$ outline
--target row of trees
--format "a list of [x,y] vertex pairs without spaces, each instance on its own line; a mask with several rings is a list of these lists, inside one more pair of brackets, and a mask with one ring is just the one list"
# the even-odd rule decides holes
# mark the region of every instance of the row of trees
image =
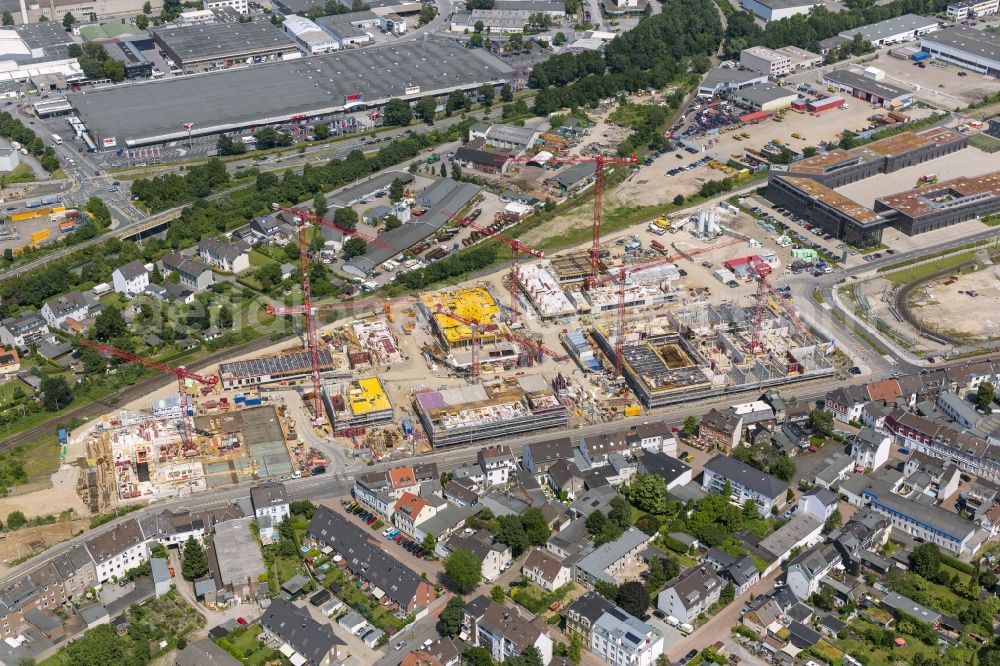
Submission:
[[751,14],[740,11],[729,18],[726,31],[725,54],[729,57],[738,56],[741,50],[750,46],[759,45],[776,48],[793,45],[816,52],[820,50],[819,43],[844,31],[911,13],[922,15],[935,15],[943,12],[948,4],[947,0],[897,0],[884,4],[877,4],[864,0],[852,3],[853,7],[848,11],[832,12],[824,6],[815,7],[807,14],[800,14],[775,21],[769,21],[763,29]]
[[82,45],[72,43],[69,47],[69,56],[77,58],[84,73],[89,79],[98,79],[107,78],[115,82],[119,82],[125,79],[125,68],[123,63],[111,59],[105,48],[101,43],[89,42]]
[[131,193],[146,204],[152,212],[159,212],[207,196],[217,188],[228,183],[230,178],[224,162],[217,158],[211,158],[206,163],[189,168],[185,175],[171,174],[150,178],[141,178],[134,181],[131,187]]
[[0,136],[20,143],[33,155],[38,157],[43,167],[47,172],[53,172],[59,168],[59,162],[54,150],[51,146],[46,146],[43,140],[19,120],[7,112],[0,112]]

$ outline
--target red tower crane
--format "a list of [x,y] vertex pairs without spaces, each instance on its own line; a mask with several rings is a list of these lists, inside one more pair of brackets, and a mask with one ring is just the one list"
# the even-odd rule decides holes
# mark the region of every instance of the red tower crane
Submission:
[[[550,159],[549,163],[577,164],[590,163],[595,164],[595,182],[591,258],[591,271],[590,282],[596,281],[600,273],[600,244],[603,206],[604,174],[606,165],[619,164],[638,164],[638,157],[634,155],[627,157],[611,157],[598,154],[594,156],[572,156],[554,157]],[[529,157],[510,157],[506,162],[523,163],[529,163],[533,159]]]
[[486,238],[492,238],[498,240],[511,248],[511,271],[510,275],[511,287],[511,322],[516,323],[518,316],[518,298],[519,288],[516,276],[519,253],[525,253],[537,258],[544,258],[544,252],[528,247],[519,240],[510,238],[498,232],[492,232],[488,228],[476,224],[470,219],[457,217],[453,215],[449,218],[457,220],[461,226],[470,228],[480,233]]
[[188,370],[184,367],[176,367],[108,345],[85,338],[81,338],[77,341],[83,346],[141,365],[159,370],[163,372],[175,375],[178,381],[179,400],[182,412],[182,425],[181,432],[184,451],[193,450],[195,446],[191,434],[191,426],[189,422],[189,407],[184,385],[185,380],[192,380],[209,387],[213,386],[218,383],[219,379],[217,375],[204,376]]

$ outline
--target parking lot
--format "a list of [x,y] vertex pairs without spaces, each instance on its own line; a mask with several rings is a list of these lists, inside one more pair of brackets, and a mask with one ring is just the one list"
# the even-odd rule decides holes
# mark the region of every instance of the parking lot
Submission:
[[995,77],[981,74],[941,61],[930,59],[921,62],[922,67],[910,60],[903,60],[889,55],[888,49],[883,49],[879,54],[877,60],[867,64],[883,70],[886,74],[885,81],[914,92],[916,97],[933,105],[947,109],[962,108],[1000,90],[1000,81]]
[[[328,506],[347,515],[349,519],[357,522],[370,531],[373,538],[381,539],[385,543],[383,550],[399,561],[422,573],[426,572],[429,578],[433,581],[444,572],[439,561],[423,559],[426,554],[417,542],[390,525],[386,525],[378,532],[371,529],[371,525],[375,524],[376,520],[371,520],[374,516],[358,503],[352,503],[344,507],[337,503],[328,504]],[[389,534],[394,534],[390,539]]]

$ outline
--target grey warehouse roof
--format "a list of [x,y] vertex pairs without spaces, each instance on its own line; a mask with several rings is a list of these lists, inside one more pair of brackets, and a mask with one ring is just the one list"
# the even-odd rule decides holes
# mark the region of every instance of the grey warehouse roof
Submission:
[[921,38],[921,45],[928,43],[938,44],[947,47],[967,52],[971,55],[980,58],[1000,61],[1000,37],[990,33],[964,26],[957,26],[934,32]]
[[[403,42],[318,56],[120,86],[71,95],[70,100],[95,138],[118,137],[119,144],[140,145],[187,137],[180,123],[194,123],[193,134],[204,135],[260,124],[283,122],[298,114],[318,115],[341,111],[348,106],[347,96],[361,94],[365,105],[381,104],[391,98],[409,98],[477,87],[484,83],[510,80],[513,69],[483,49],[469,50],[447,40],[431,38],[419,41]],[[411,86],[420,86],[420,93],[405,94]]]
[[875,94],[885,99],[892,99],[910,94],[908,90],[880,81],[866,77],[859,73],[846,69],[841,69],[828,72],[822,75],[824,80],[856,88],[866,92]]
[[288,35],[266,20],[252,23],[214,23],[181,27],[157,28],[153,30],[154,39],[162,44],[186,63],[215,59],[222,59],[234,56],[250,54],[275,48],[285,47],[290,50],[296,47]]
[[912,33],[916,31],[937,25],[938,21],[932,17],[924,17],[913,14],[907,14],[893,18],[839,33],[845,38],[850,39],[856,34],[860,33],[866,41],[874,42],[908,32]]
[[797,94],[774,83],[764,83],[751,86],[743,89],[739,91],[738,96],[747,101],[758,105],[762,105],[796,95]]

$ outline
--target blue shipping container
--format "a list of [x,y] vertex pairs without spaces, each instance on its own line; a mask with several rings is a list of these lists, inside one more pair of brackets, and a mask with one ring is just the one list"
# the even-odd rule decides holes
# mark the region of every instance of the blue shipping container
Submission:
[[252,406],[257,406],[261,405],[261,400],[258,396],[258,398],[247,398],[245,401],[245,406],[249,407]]
[[67,433],[67,429],[58,429],[58,439],[60,444],[66,444],[68,440]]
[[401,422],[402,429],[405,435],[413,435],[413,427],[412,422],[409,417],[404,417]]
[[930,58],[930,53],[921,51],[916,53],[911,56],[911,60],[917,62],[925,60]]
[[241,404],[245,402],[246,398],[242,395],[239,395],[235,396],[235,401],[237,404]]

